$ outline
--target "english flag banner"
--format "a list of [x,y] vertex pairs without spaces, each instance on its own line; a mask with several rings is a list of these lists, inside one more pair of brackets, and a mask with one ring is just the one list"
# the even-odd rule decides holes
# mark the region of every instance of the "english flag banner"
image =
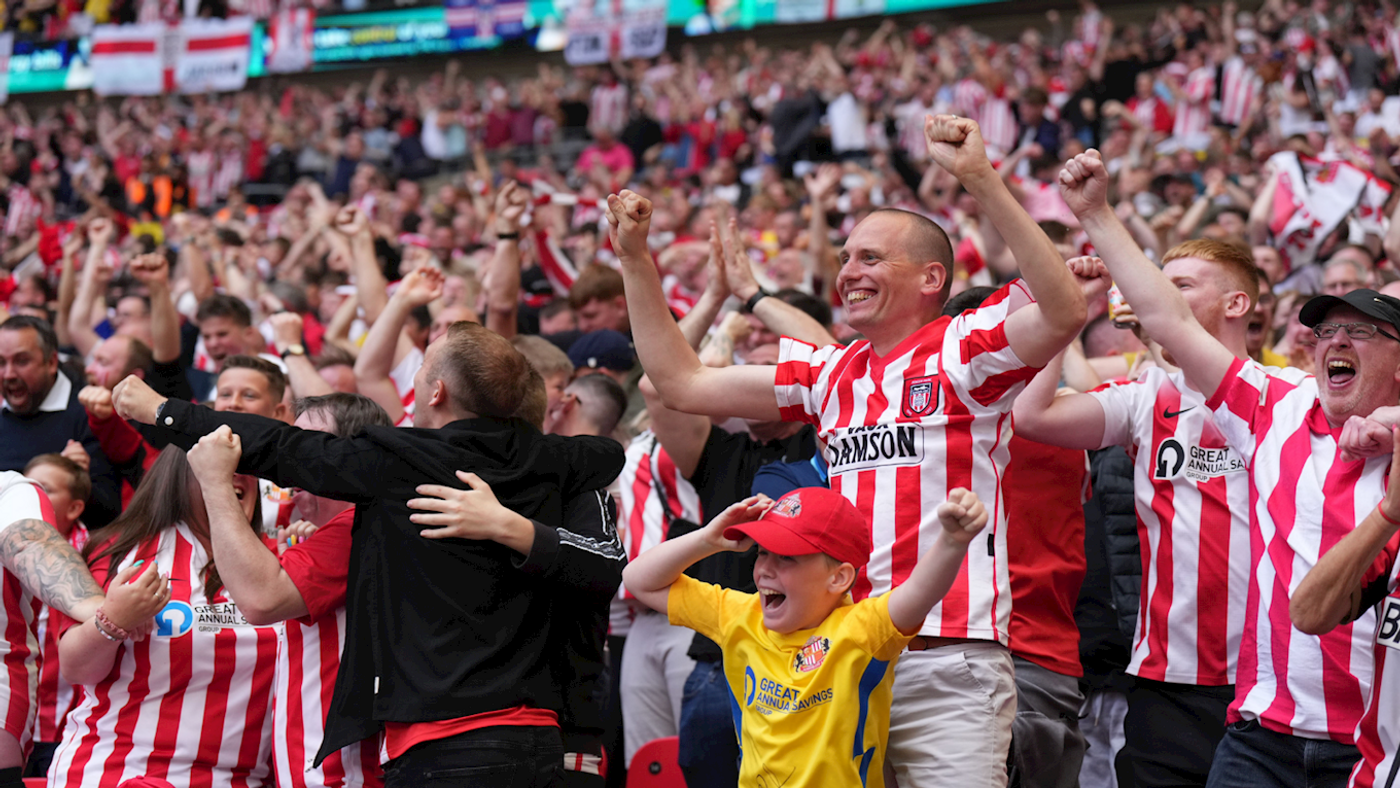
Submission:
[[166,24],[158,22],[126,25],[99,25],[94,28],[90,63],[94,78],[93,89],[98,95],[159,95],[165,90],[164,50],[166,43]]

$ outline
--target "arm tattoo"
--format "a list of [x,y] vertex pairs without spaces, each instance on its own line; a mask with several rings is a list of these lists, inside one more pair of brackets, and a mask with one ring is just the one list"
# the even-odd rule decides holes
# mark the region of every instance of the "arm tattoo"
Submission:
[[0,563],[18,578],[25,588],[55,609],[80,621],[92,614],[92,607],[101,603],[104,594],[83,559],[52,526],[40,520],[26,519],[14,523],[0,533]]

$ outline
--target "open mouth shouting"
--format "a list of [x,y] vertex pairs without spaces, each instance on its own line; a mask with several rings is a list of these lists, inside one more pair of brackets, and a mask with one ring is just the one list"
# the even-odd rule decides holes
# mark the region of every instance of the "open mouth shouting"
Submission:
[[775,614],[779,612],[785,603],[787,599],[786,595],[773,589],[759,588],[758,592],[762,601],[763,611],[770,614]]
[[1357,365],[1354,359],[1339,357],[1332,357],[1327,360],[1325,372],[1328,387],[1335,390],[1344,388],[1353,382],[1357,375]]

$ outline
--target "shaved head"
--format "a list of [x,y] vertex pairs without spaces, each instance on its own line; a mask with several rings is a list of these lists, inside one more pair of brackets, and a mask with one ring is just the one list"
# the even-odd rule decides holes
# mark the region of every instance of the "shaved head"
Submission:
[[873,211],[871,215],[883,214],[900,218],[904,227],[898,241],[902,244],[912,260],[922,263],[936,262],[942,265],[946,272],[943,297],[946,298],[952,282],[954,252],[948,235],[937,223],[919,214],[907,210],[891,208],[883,208]]

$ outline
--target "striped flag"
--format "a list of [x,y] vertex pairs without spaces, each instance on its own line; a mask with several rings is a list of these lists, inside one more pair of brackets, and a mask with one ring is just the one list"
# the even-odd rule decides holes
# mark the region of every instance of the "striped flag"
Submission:
[[100,95],[159,95],[165,90],[163,54],[165,43],[166,25],[158,22],[127,25],[97,25],[92,34],[91,65],[94,77],[93,90]]
[[227,19],[189,19],[182,21],[179,27],[181,46],[176,60],[174,81],[179,92],[188,93],[238,91],[246,85],[250,52],[253,18],[244,16]]

